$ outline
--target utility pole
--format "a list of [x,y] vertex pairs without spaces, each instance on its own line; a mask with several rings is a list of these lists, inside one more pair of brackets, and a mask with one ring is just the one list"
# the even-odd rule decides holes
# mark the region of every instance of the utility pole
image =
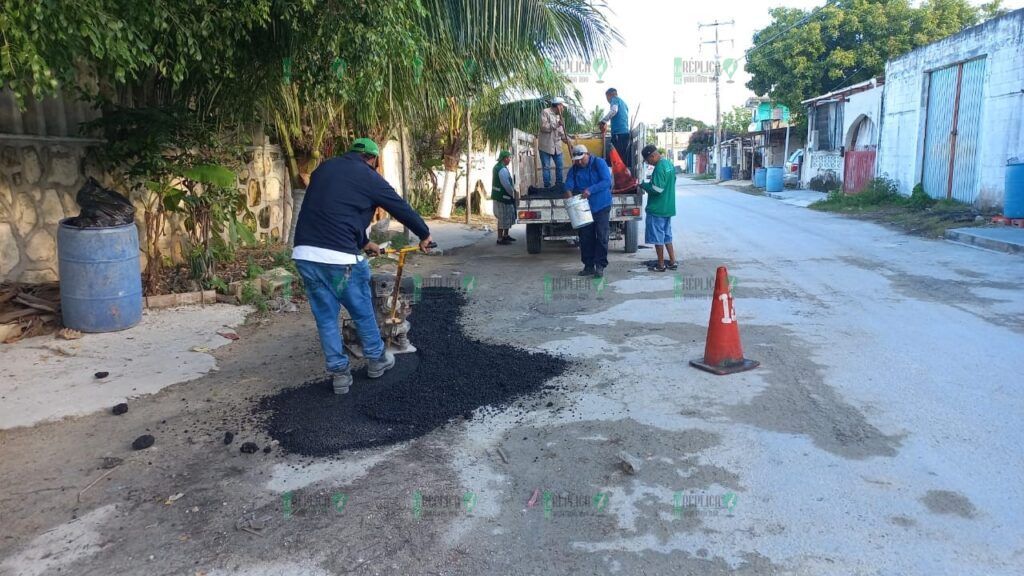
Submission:
[[676,137],[676,92],[673,90],[672,109],[672,125],[671,142],[669,148],[671,157],[673,164],[676,164],[676,159],[677,153],[675,149]]
[[466,206],[465,223],[469,226],[472,210],[471,180],[472,160],[472,137],[471,114],[471,99],[468,98],[466,112],[466,129],[467,133],[466,152]]
[[713,27],[715,37],[713,41],[704,41],[703,44],[715,44],[715,91],[716,109],[715,132],[714,147],[715,153],[716,175],[717,180],[721,180],[721,151],[720,146],[722,133],[721,126],[720,85],[720,77],[721,69],[719,45],[723,40],[719,40],[719,26],[734,25],[734,20],[724,21],[715,20],[712,24],[699,24],[697,28]]

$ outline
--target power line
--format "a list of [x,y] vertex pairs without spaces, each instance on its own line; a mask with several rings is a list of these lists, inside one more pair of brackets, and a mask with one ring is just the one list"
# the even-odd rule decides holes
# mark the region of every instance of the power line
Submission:
[[721,179],[721,162],[719,145],[721,141],[721,117],[720,94],[720,82],[721,70],[719,44],[724,41],[732,42],[732,40],[720,40],[719,35],[719,27],[727,25],[732,26],[736,22],[733,20],[720,22],[716,19],[713,23],[707,24],[698,24],[698,30],[707,27],[713,27],[715,34],[715,39],[711,41],[702,42],[703,44],[715,44],[715,95],[716,109],[715,132],[715,147],[716,179]]
[[759,45],[753,46],[743,53],[743,59],[747,59],[750,53],[763,48],[792,29],[798,26],[806,23],[820,11],[838,1],[839,0],[826,0],[826,3],[816,8],[799,20],[787,27]]

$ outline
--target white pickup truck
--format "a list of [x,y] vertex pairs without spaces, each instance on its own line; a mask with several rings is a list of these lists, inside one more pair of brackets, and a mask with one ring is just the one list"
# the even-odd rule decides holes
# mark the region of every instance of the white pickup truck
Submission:
[[[535,136],[515,129],[513,136],[511,169],[520,195],[517,199],[517,222],[526,224],[528,254],[539,254],[544,240],[577,240],[577,233],[571,226],[568,213],[561,197],[547,197],[529,196],[524,193],[531,186],[539,186],[542,181],[542,171],[537,150]],[[643,212],[643,194],[638,186],[632,193],[613,193],[610,217],[610,240],[623,240],[625,253],[635,253],[638,247],[639,225]],[[644,144],[642,137],[646,128],[642,125],[632,131],[634,157],[626,161],[633,175],[637,175],[643,167],[639,152]],[[580,136],[574,139],[578,143],[593,142],[594,137]],[[571,158],[564,163],[571,166]],[[563,158],[568,158],[567,153],[563,152]],[[604,150],[599,142],[597,148]]]

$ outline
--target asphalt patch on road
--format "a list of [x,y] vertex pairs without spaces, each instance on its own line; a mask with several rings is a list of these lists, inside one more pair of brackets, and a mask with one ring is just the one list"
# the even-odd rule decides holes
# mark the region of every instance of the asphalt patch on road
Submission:
[[466,301],[463,292],[447,288],[424,288],[410,318],[411,324],[410,339],[419,352],[396,356],[396,366],[379,379],[368,379],[364,369],[354,373],[355,382],[348,394],[334,395],[329,379],[311,381],[263,399],[259,404],[267,432],[285,451],[310,456],[330,456],[344,451],[392,444],[422,436],[456,418],[464,418],[480,407],[500,408],[524,396],[541,390],[552,379],[562,374],[569,366],[569,361],[544,353],[529,352],[512,346],[486,343],[470,339],[463,330],[460,320]]

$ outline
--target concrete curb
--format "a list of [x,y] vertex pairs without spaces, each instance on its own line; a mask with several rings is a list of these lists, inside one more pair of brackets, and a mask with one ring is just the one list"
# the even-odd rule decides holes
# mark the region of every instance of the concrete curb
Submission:
[[1016,254],[1024,254],[1024,233],[1022,233],[1020,241],[995,237],[1003,234],[990,232],[998,229],[985,228],[971,229],[962,229],[950,229],[945,232],[945,239],[955,243],[967,246],[1005,253]]

